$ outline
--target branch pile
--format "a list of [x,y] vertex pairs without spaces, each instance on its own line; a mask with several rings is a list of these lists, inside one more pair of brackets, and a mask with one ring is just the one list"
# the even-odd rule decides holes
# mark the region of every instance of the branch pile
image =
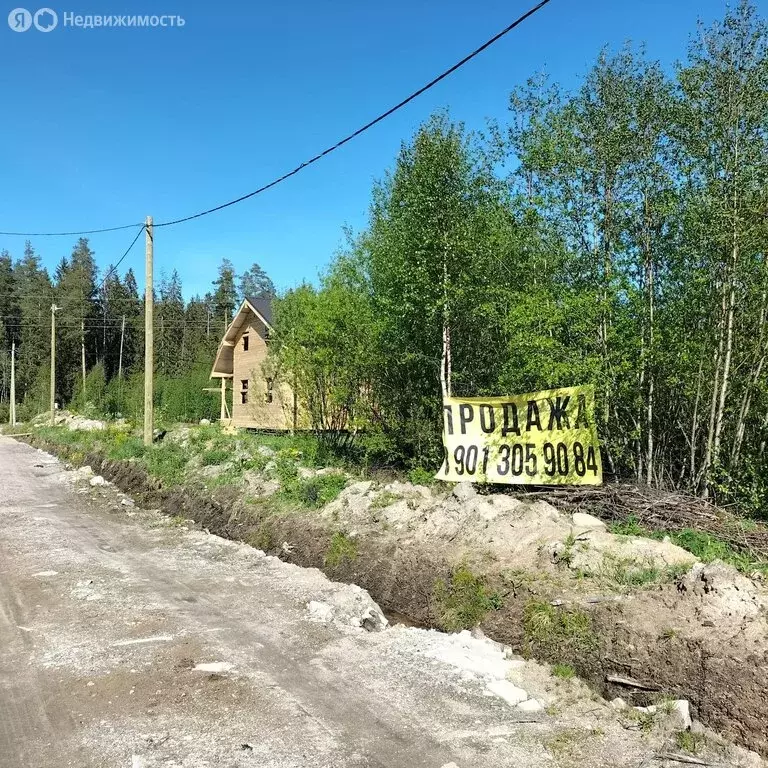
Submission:
[[627,483],[617,483],[598,487],[561,488],[529,490],[522,495],[527,499],[534,498],[543,500],[570,512],[586,512],[609,522],[625,522],[633,518],[641,526],[650,530],[676,532],[689,529],[707,533],[758,559],[768,561],[768,527],[739,517],[701,498]]

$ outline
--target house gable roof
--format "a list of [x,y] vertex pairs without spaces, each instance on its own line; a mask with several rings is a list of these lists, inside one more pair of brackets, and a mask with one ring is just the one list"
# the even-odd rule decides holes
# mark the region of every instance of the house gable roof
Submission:
[[219,345],[211,373],[211,378],[227,378],[233,376],[234,364],[234,347],[242,329],[247,323],[250,314],[252,314],[264,323],[267,328],[272,329],[272,323],[271,300],[252,297],[246,297],[235,314]]

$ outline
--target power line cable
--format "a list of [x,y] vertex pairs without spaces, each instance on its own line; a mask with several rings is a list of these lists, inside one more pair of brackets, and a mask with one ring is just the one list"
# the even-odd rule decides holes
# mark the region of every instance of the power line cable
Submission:
[[142,225],[138,223],[134,223],[119,226],[80,231],[64,232],[0,232],[0,235],[5,236],[34,237],[78,236],[105,233],[134,228]]
[[[173,226],[206,216],[245,201],[279,184],[330,154],[376,125],[408,104],[452,74],[509,33],[550,2],[550,0],[541,1],[458,62],[415,91],[395,105],[331,146],[274,180],[251,192],[219,205],[191,215],[169,221],[154,224],[155,228]],[[0,232],[1,236],[70,236],[103,233],[140,226],[139,224],[128,224],[120,226],[74,232],[23,233],[13,232]]]
[[133,240],[126,250],[114,265],[109,269],[96,289],[97,294],[104,286],[107,280],[117,269],[122,262],[128,255],[146,227],[146,225],[142,224]]
[[542,0],[538,4],[451,67],[405,98],[400,102],[339,141],[280,177],[252,192],[225,203],[192,215],[166,222],[155,224],[154,227],[164,227],[179,224],[208,215],[234,205],[251,198],[279,184],[338,149],[399,110],[449,76],[503,37],[547,4],[551,0]]

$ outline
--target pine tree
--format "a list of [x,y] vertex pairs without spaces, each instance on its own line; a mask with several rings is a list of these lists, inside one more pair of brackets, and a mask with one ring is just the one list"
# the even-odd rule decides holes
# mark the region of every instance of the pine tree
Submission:
[[175,269],[170,278],[160,280],[159,301],[155,310],[155,338],[157,367],[160,372],[166,375],[177,375],[186,369],[186,358],[190,352],[185,334],[185,309],[180,278]]
[[[57,316],[57,323],[60,330],[57,345],[57,380],[62,398],[68,402],[78,381],[82,390],[84,375],[89,367],[95,364],[100,346],[103,314],[100,310],[97,294],[97,269],[94,254],[86,238],[80,238],[68,261],[63,259],[57,270],[56,299],[60,310]],[[85,362],[85,372],[83,368],[83,358]],[[87,391],[83,395],[87,400]]]
[[17,288],[19,325],[18,330],[17,387],[17,398],[20,403],[24,399],[28,413],[34,414],[47,409],[47,378],[49,373],[50,337],[50,307],[53,302],[53,288],[47,271],[41,267],[41,261],[31,244],[27,241],[23,258],[14,265],[13,277]]
[[276,294],[276,290],[273,282],[267,273],[259,264],[254,262],[252,266],[240,276],[238,285],[239,297],[240,301],[247,297],[258,298],[273,298]]
[[227,259],[223,259],[219,267],[217,279],[213,281],[214,291],[212,300],[214,317],[216,324],[217,334],[220,338],[233,317],[237,296],[235,285],[235,275],[232,263]]

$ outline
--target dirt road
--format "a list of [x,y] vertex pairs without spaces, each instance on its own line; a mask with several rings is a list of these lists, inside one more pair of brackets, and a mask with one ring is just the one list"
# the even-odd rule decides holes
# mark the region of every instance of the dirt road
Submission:
[[[431,766],[475,764],[472,736],[510,719],[503,704],[479,697],[478,707],[438,687],[435,675],[409,676],[389,663],[379,635],[311,621],[305,606],[312,600],[322,601],[337,589],[318,572],[299,569],[198,531],[189,531],[157,514],[139,512],[120,503],[117,493],[75,492],[57,460],[4,438],[0,443],[0,616],[0,764],[5,768],[141,765],[302,766]],[[458,744],[450,726],[465,732]],[[193,667],[219,663],[206,673]]]
[[[368,766],[450,768],[557,765],[563,755],[588,765],[635,766],[648,754],[647,738],[621,729],[611,708],[568,688],[567,729],[527,693],[504,679],[513,667],[522,669],[523,661],[510,662],[487,641],[399,627],[373,633],[354,625],[373,615],[366,592],[330,582],[320,572],[291,566],[244,545],[225,541],[152,511],[140,511],[111,486],[92,485],[45,453],[0,437],[0,766],[4,768],[206,766],[333,768]],[[544,692],[552,679],[537,666],[525,666],[528,673]]]

